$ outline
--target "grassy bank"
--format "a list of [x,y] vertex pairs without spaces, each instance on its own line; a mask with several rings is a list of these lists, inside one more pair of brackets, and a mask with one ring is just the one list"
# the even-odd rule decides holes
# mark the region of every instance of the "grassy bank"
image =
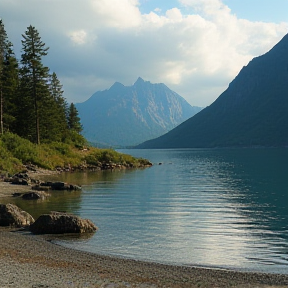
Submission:
[[37,145],[12,133],[6,133],[0,137],[0,173],[7,172],[12,174],[23,170],[24,164],[30,163],[38,166],[39,167],[51,170],[62,168],[86,169],[101,167],[106,163],[107,164],[111,163],[125,167],[138,167],[150,165],[149,161],[142,159],[138,159],[126,154],[119,153],[111,149],[102,149],[91,147],[80,147],[71,143],[54,142],[47,144],[43,144]]

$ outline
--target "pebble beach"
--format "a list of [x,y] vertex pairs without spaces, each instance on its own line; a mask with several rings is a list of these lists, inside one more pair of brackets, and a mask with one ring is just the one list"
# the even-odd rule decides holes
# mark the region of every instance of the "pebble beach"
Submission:
[[[0,227],[0,288],[13,287],[25,288],[80,287],[104,287],[108,288],[135,287],[147,288],[166,287],[177,288],[183,287],[200,288],[209,287],[218,288],[222,287],[251,288],[272,288],[277,287],[281,288],[288,287],[288,274],[283,275],[240,272],[235,271],[194,267],[167,265],[100,255],[74,250],[54,244],[51,237],[47,235],[43,236],[35,235],[23,230]],[[19,190],[24,193],[29,187],[13,186],[13,192],[9,183],[0,182],[0,203],[2,197],[6,197]]]

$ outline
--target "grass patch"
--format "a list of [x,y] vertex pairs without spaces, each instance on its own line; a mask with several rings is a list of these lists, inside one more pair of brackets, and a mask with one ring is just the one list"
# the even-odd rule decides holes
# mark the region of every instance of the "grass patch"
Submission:
[[77,167],[85,164],[99,166],[99,163],[113,163],[130,167],[138,167],[151,164],[150,162],[144,159],[139,159],[126,154],[119,153],[112,149],[102,149],[90,147],[84,151],[84,150],[77,145],[58,142],[47,143],[38,145],[32,143],[28,140],[24,139],[13,133],[6,133],[0,137],[0,172],[7,171],[5,172],[13,173],[23,170],[23,164],[30,163],[46,169],[54,170],[58,167]]

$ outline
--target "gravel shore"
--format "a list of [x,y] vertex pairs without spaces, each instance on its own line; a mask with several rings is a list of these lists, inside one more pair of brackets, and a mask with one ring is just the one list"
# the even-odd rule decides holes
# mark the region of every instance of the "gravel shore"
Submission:
[[108,288],[135,287],[144,288],[169,287],[173,288],[184,287],[212,287],[216,288],[225,287],[250,288],[255,287],[288,287],[288,275],[283,275],[252,273],[246,273],[222,270],[197,268],[180,266],[165,265],[98,255],[70,249],[51,243],[48,236],[36,236],[26,232],[21,232],[5,228],[0,228],[0,288],[9,287],[33,288],[40,287],[104,287]]
[[12,196],[12,194],[17,192],[22,193],[28,192],[31,191],[31,186],[27,185],[12,185],[11,183],[5,182],[0,181],[0,204],[1,202],[1,198],[4,197],[8,197]]
[[[66,248],[52,243],[50,236],[36,236],[24,231],[20,231],[0,227],[0,288],[12,287],[26,288],[91,287],[112,288],[131,287],[148,288],[165,287],[178,288],[183,287],[196,288],[223,288],[229,287],[246,288],[256,288],[288,287],[288,274],[284,275],[253,273],[246,273],[231,271],[167,265],[97,255]],[[13,185],[0,181],[0,198],[10,196],[15,192],[28,192],[32,187]]]
[[[0,179],[0,204],[1,202],[1,198],[4,197],[8,197],[12,196],[13,193],[23,193],[31,191],[32,187],[31,185],[14,185],[9,182],[5,182]],[[34,179],[40,179],[44,176],[49,175],[53,175],[57,174],[57,172],[39,168],[38,167],[37,171],[31,171],[27,172],[28,176]]]

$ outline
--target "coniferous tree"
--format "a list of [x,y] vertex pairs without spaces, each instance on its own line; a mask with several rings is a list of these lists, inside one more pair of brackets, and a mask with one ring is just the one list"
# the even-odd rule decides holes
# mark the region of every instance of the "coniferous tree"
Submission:
[[73,103],[71,103],[68,110],[68,125],[69,129],[74,131],[78,133],[79,134],[83,129],[81,124],[80,119],[78,115],[78,111]]
[[66,112],[67,114],[68,105],[66,100],[63,96],[64,91],[63,90],[63,86],[57,76],[55,72],[54,71],[50,77],[50,83],[49,87],[50,93],[52,97],[56,103],[58,107],[59,113],[61,117],[61,121],[64,122],[66,122],[67,117]]
[[2,20],[0,18],[0,90],[1,94],[0,103],[0,118],[1,122],[0,133],[2,135],[4,130],[8,130],[40,145],[40,140],[45,142],[58,141],[66,141],[74,143],[75,146],[80,146],[84,144],[86,140],[80,133],[82,129],[77,109],[73,103],[68,107],[66,100],[63,96],[63,88],[55,72],[49,75],[49,68],[44,66],[42,62],[42,57],[46,56],[48,49],[41,39],[38,32],[34,27],[30,25],[22,36],[22,54],[21,56],[20,69],[13,51],[12,43],[9,42],[7,36]]
[[5,56],[8,46],[8,39],[7,35],[2,19],[0,19],[0,134],[3,134],[4,130],[3,125],[3,69]]
[[[40,143],[40,115],[43,117],[40,112],[44,108],[42,104],[47,104],[49,95],[49,90],[47,81],[49,76],[49,69],[42,64],[42,57],[47,55],[48,47],[45,47],[45,43],[42,41],[36,28],[30,25],[22,36],[23,37],[22,44],[21,67],[20,71],[21,75],[21,97],[23,106],[21,106],[22,110],[22,119],[30,119],[23,125],[28,125],[24,131],[27,135],[23,135],[29,138],[39,145]],[[29,120],[32,120],[33,126]]]
[[[45,106],[50,108],[43,111],[44,114],[48,112],[49,114],[42,120],[44,132],[47,131],[47,133],[42,133],[46,135],[45,136],[46,140],[51,141],[63,141],[66,136],[67,136],[68,130],[67,116],[66,115],[68,106],[66,100],[63,96],[64,91],[62,90],[62,86],[55,72],[49,77],[49,89],[50,97],[46,99],[47,102]],[[45,122],[43,121],[48,120]]]
[[8,130],[12,132],[15,132],[16,125],[17,109],[18,109],[17,104],[17,97],[19,81],[19,75],[18,63],[16,58],[12,49],[12,45],[13,44],[9,43],[9,47],[5,56],[3,67],[2,80],[3,86],[2,84],[3,100],[3,114],[4,130]]

